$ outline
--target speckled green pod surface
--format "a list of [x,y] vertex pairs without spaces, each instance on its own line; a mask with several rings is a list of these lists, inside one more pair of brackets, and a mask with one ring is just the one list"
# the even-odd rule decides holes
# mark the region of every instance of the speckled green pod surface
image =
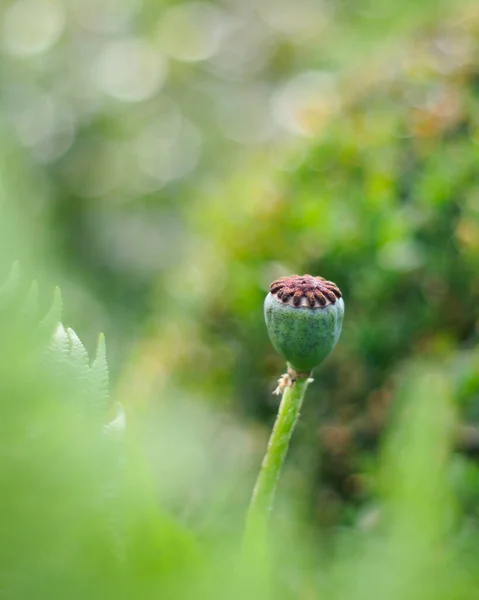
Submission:
[[298,372],[309,372],[326,358],[338,341],[341,331],[344,312],[344,303],[339,290],[336,285],[321,278],[308,275],[296,276],[283,278],[271,284],[270,291],[265,300],[264,313],[269,336],[274,347],[286,360],[291,368]]

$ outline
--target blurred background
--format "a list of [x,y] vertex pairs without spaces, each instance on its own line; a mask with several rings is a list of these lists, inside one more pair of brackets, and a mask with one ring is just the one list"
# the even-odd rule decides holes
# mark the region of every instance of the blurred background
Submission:
[[452,479],[465,516],[464,536],[477,534],[479,489],[479,354],[477,349],[479,306],[479,6],[476,1],[404,0],[229,0],[217,1],[119,0],[3,0],[0,9],[0,190],[4,205],[1,274],[6,276],[13,259],[20,259],[24,270],[44,283],[45,297],[55,283],[63,289],[65,324],[73,327],[92,353],[99,330],[106,333],[112,395],[124,405],[130,426],[148,457],[158,498],[183,522],[212,537],[241,519],[279,401],[271,392],[285,367],[268,340],[261,310],[271,280],[292,273],[321,275],[338,283],[347,306],[342,336],[334,352],[316,373],[296,433],[281,494],[297,499],[284,505],[283,514],[299,511],[307,527],[327,537],[346,528],[367,529],[378,523],[378,461],[399,385],[411,364],[426,363],[441,373],[459,415],[453,432]]

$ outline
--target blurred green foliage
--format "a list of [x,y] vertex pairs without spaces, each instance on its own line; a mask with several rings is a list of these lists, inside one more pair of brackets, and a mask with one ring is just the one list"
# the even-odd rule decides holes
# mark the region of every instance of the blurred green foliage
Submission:
[[[478,351],[479,177],[478,7],[475,2],[277,0],[202,2],[135,0],[8,0],[0,6],[2,78],[0,84],[0,280],[18,258],[26,281],[40,279],[40,305],[48,308],[54,283],[61,286],[65,301],[64,319],[93,350],[99,330],[106,333],[113,397],[124,405],[128,420],[127,440],[112,452],[102,443],[97,421],[79,420],[75,403],[36,361],[40,341],[32,339],[19,306],[0,315],[1,505],[0,591],[6,597],[219,597],[472,598],[477,587],[479,472],[479,355]],[[295,272],[318,274],[336,282],[345,296],[346,312],[341,343],[315,375],[295,437],[274,518],[271,564],[237,563],[244,512],[277,405],[270,392],[285,366],[269,345],[261,308],[270,280]]]

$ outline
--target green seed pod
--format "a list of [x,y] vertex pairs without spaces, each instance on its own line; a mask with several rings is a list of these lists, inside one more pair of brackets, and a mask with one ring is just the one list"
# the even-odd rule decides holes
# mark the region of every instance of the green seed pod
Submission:
[[264,304],[265,319],[270,339],[275,348],[286,360],[290,368],[299,373],[308,374],[328,356],[339,339],[344,312],[344,304],[340,290],[335,284],[320,277],[294,275],[289,277],[284,277],[272,283]]

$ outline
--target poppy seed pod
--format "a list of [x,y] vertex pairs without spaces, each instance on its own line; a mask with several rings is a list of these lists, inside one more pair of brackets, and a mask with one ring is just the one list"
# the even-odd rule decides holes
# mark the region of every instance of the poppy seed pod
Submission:
[[270,339],[275,348],[286,360],[290,368],[298,374],[309,374],[313,368],[320,364],[333,349],[340,336],[344,311],[344,304],[340,290],[335,284],[320,277],[292,275],[288,277],[284,277],[272,283],[264,305],[265,319]]

